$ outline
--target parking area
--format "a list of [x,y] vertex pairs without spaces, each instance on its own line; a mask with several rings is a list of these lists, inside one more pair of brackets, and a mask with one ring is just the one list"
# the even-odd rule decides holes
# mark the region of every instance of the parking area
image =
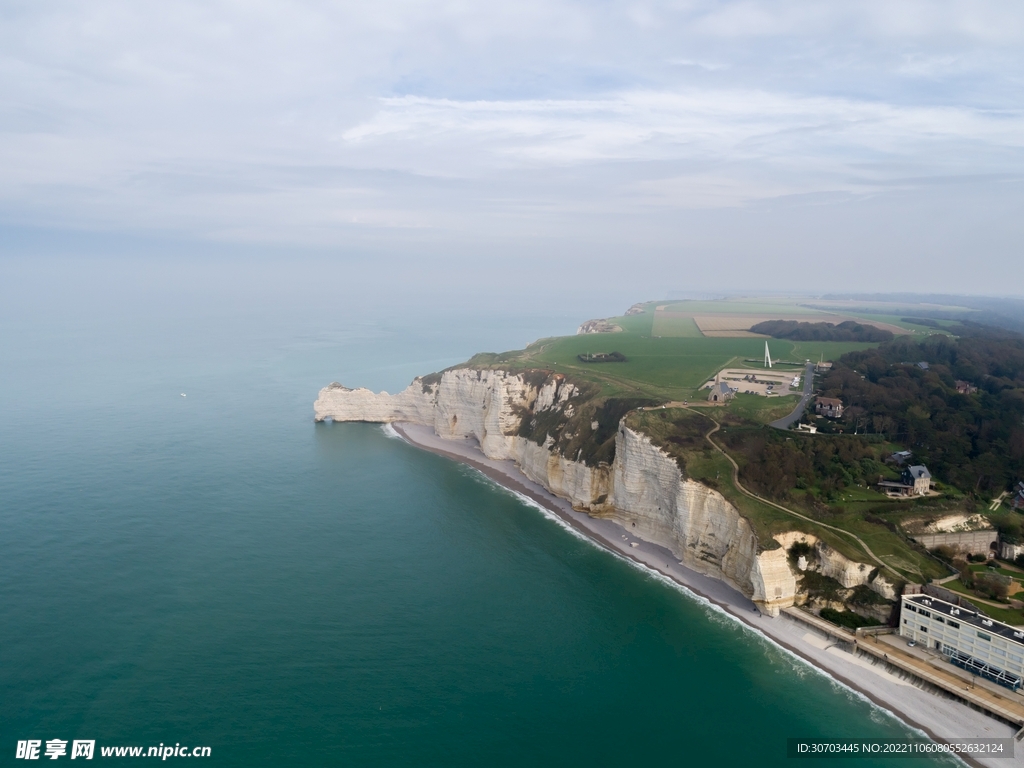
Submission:
[[764,396],[783,396],[799,393],[803,377],[803,372],[799,370],[791,371],[782,371],[775,369],[726,368],[719,372],[715,378],[704,385],[705,390],[719,381],[724,382],[739,393],[754,394]]

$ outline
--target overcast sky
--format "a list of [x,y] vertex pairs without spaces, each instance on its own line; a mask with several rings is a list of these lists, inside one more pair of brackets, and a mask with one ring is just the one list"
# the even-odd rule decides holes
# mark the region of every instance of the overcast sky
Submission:
[[0,215],[6,258],[93,258],[104,250],[166,260],[273,258],[299,282],[316,263],[334,277],[347,271],[433,290],[481,291],[503,275],[511,291],[542,283],[626,298],[656,298],[670,291],[891,289],[1018,294],[1024,212],[1024,5],[1011,2],[784,2],[620,2],[609,0],[286,2],[205,0],[193,2],[7,0],[0,7]]

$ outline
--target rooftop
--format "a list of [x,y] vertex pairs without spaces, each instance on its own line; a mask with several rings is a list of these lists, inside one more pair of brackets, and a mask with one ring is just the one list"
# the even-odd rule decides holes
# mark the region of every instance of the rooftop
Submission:
[[995,634],[1014,642],[1024,645],[1024,631],[974,612],[966,608],[956,606],[928,595],[918,594],[903,597],[905,601],[913,603],[917,608],[924,608],[932,613],[950,617],[962,624],[969,624],[988,633]]
[[926,466],[922,465],[916,465],[908,468],[907,471],[913,478],[919,479],[932,478]]

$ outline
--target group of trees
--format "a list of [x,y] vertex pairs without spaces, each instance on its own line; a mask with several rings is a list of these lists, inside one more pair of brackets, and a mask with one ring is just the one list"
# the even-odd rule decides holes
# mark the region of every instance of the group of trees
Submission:
[[827,502],[834,501],[839,491],[852,485],[867,485],[876,481],[885,468],[876,458],[874,447],[865,442],[854,438],[820,436],[793,438],[780,431],[763,429],[753,430],[732,429],[720,436],[732,454],[742,456],[740,475],[743,484],[768,498],[781,501],[794,499],[794,491],[816,488],[820,499]]
[[[856,431],[878,433],[913,450],[916,461],[927,464],[934,476],[967,492],[989,493],[1001,490],[1024,478],[1024,336],[999,329],[968,325],[957,328],[959,339],[937,334],[919,342],[903,337],[870,350],[845,354],[824,379],[822,395],[841,398],[846,406],[844,417]],[[960,394],[955,387],[959,379],[979,387],[976,394]],[[927,369],[916,363],[927,362]]]
[[854,321],[847,321],[837,324],[824,322],[814,323],[780,320],[768,320],[750,327],[752,332],[768,335],[776,338],[800,341],[882,342],[893,340],[893,332],[870,325],[861,324]]

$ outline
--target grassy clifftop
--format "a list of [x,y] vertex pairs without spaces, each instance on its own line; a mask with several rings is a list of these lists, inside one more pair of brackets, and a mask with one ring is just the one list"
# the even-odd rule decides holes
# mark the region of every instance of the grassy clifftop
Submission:
[[[823,526],[831,526],[858,536],[879,557],[909,581],[920,582],[948,574],[944,566],[903,535],[896,524],[904,517],[921,513],[922,506],[936,506],[941,500],[897,504],[855,480],[838,491],[837,480],[828,470],[839,471],[844,453],[851,464],[875,455],[873,447],[854,438],[831,438],[837,444],[825,445],[813,441],[813,436],[794,436],[735,418],[728,419],[713,437],[739,464],[739,478],[744,487],[820,523],[809,522],[744,494],[734,483],[731,463],[705,437],[716,426],[710,417],[684,408],[661,408],[629,414],[626,425],[651,437],[653,442],[675,459],[686,476],[718,490],[750,520],[763,546],[770,548],[773,535],[789,531],[804,531],[824,540],[849,559],[868,563],[867,553],[854,540]],[[797,455],[783,459],[774,448],[780,445]],[[872,471],[878,467],[865,461],[861,471]]]
[[[747,360],[763,360],[765,339],[760,337],[706,337],[694,326],[694,334],[682,336],[667,336],[655,334],[655,323],[661,321],[656,304],[646,304],[642,313],[606,319],[609,323],[623,330],[610,333],[595,333],[540,339],[522,350],[474,355],[463,367],[489,367],[513,370],[544,369],[568,375],[597,386],[597,394],[604,397],[632,397],[668,402],[703,398],[699,388],[724,367],[745,367]],[[822,357],[830,359],[845,352],[864,349],[872,345],[843,342],[808,342],[771,339],[770,344],[773,358],[800,361]],[[600,365],[581,362],[579,355],[619,352],[626,357],[626,361]],[[749,364],[753,370],[761,365]]]
[[[865,547],[906,580],[920,582],[949,573],[943,565],[902,533],[901,522],[910,516],[981,512],[1008,537],[1024,539],[1024,517],[986,510],[990,499],[1024,472],[1024,339],[1011,333],[942,321],[941,335],[912,309],[892,307],[889,315],[851,307],[828,307],[769,301],[639,304],[631,314],[587,324],[606,332],[542,339],[521,350],[476,356],[462,366],[504,369],[536,377],[563,374],[580,389],[570,412],[538,413],[523,421],[520,434],[539,443],[552,441],[561,455],[593,465],[613,460],[615,430],[620,420],[648,436],[676,461],[686,476],[719,490],[750,520],[764,547],[771,548],[774,534],[795,530],[814,534],[851,559],[866,562]],[[819,322],[825,311],[837,320],[851,314],[896,336],[888,342],[768,339],[773,359],[793,362],[787,370],[802,371],[804,360],[833,360],[833,370],[815,382],[819,392],[842,398],[848,407],[843,421],[818,421],[823,430],[816,435],[785,433],[764,426],[793,409],[798,398],[739,394],[724,407],[708,407],[702,386],[724,367],[760,370],[766,338],[749,332],[770,315],[788,322]],[[895,501],[877,492],[878,478],[897,479],[898,472],[883,460],[894,451],[907,448],[933,466],[940,495],[926,499]],[[587,355],[618,353],[626,360],[610,364],[587,364]],[[723,426],[713,437],[721,453],[705,437],[717,421]],[[962,380],[978,391],[965,394]],[[738,465],[736,485],[730,459]]]

